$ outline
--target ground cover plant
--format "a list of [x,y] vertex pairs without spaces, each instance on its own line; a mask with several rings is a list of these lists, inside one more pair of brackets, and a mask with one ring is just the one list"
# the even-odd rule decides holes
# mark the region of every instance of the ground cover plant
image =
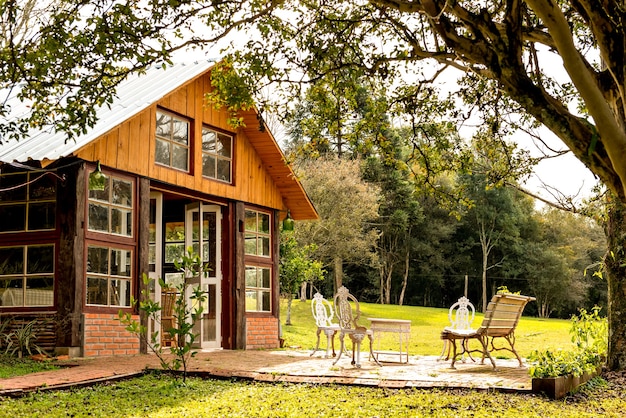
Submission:
[[551,401],[541,396],[497,393],[466,390],[435,390],[415,389],[405,390],[370,388],[350,386],[325,386],[306,384],[276,384],[190,378],[184,387],[168,376],[154,374],[131,380],[70,391],[35,393],[19,399],[3,399],[0,405],[0,416],[16,417],[150,417],[208,416],[227,417],[301,417],[305,416],[326,417],[416,417],[420,416],[439,417],[548,417],[552,416],[569,417],[622,416],[626,407],[625,386],[597,380],[577,394],[560,401]]

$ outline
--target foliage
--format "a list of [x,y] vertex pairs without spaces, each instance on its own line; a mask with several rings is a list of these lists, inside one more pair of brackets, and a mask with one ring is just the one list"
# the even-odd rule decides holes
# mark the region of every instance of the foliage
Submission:
[[37,336],[37,331],[36,327],[40,320],[34,319],[25,323],[22,323],[11,329],[9,321],[5,321],[0,329],[0,347],[4,347],[4,353],[13,356],[17,355],[18,358],[22,358],[27,354],[32,356],[35,351],[40,354],[43,354],[43,350],[36,344]]
[[380,197],[379,188],[362,180],[360,172],[360,162],[334,158],[303,162],[299,168],[302,183],[320,215],[319,221],[300,221],[294,231],[294,236],[298,243],[305,246],[316,244],[312,257],[323,262],[325,268],[331,266],[336,285],[341,283],[344,263],[371,265],[375,259],[375,246],[379,234],[370,223],[376,219]]
[[[147,327],[132,318],[131,313],[119,311],[119,320],[126,326],[126,330],[136,335],[147,343],[148,348],[157,355],[163,369],[175,371],[182,369],[183,383],[186,382],[189,359],[197,354],[193,347],[198,334],[194,332],[195,324],[201,317],[203,310],[203,303],[206,299],[206,294],[197,286],[192,288],[192,283],[198,277],[205,272],[207,267],[203,264],[199,255],[193,253],[193,248],[189,247],[181,259],[175,262],[175,267],[183,273],[183,279],[175,285],[176,297],[173,312],[174,324],[170,329],[161,330],[160,313],[162,309],[159,302],[151,300],[149,290],[150,280],[144,272],[143,276],[144,286],[139,304],[139,310],[145,314],[155,325],[155,329],[149,336]],[[167,332],[172,335],[177,343],[172,345],[168,350],[175,356],[170,360],[164,356],[164,348],[160,343],[160,332]],[[159,278],[159,283],[162,289],[172,286]],[[133,300],[131,305],[135,305],[138,301]]]
[[605,363],[608,346],[608,332],[606,318],[599,317],[600,307],[594,307],[590,313],[580,308],[580,316],[573,315],[570,331],[571,340],[575,347],[570,350],[560,350],[554,352],[550,350],[540,351],[533,351],[529,359],[532,363],[529,372],[532,378],[564,376],[569,375],[579,376],[585,372],[593,372]]
[[291,326],[291,304],[293,299],[293,295],[298,292],[300,285],[304,282],[308,282],[313,285],[316,281],[323,279],[324,273],[321,262],[312,258],[311,254],[315,251],[317,245],[313,244],[305,246],[300,246],[291,232],[282,231],[280,237],[280,268],[279,272],[281,293],[286,294],[288,299],[287,314],[285,324]]

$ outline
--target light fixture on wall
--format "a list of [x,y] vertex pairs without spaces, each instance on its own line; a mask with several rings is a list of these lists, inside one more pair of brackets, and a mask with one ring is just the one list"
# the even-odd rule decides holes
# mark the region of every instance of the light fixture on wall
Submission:
[[290,214],[290,210],[288,210],[287,213],[286,217],[283,221],[283,231],[293,231],[294,229],[294,221],[291,217]]
[[95,170],[89,174],[89,185],[88,187],[90,191],[104,191],[106,184],[107,180],[107,176],[103,173],[101,169],[100,163],[101,162],[97,161],[97,165]]

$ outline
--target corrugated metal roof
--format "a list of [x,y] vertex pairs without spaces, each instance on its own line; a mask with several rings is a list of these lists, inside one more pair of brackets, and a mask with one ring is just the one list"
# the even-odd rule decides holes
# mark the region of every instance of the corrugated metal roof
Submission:
[[[191,63],[177,63],[168,67],[155,66],[148,69],[145,74],[139,75],[135,74],[130,76],[117,87],[117,95],[110,107],[106,106],[100,107],[97,111],[97,122],[93,127],[88,129],[87,133],[67,142],[67,134],[63,132],[54,132],[52,128],[31,131],[27,137],[18,141],[13,140],[0,145],[0,161],[7,162],[24,162],[30,160],[42,161],[47,160],[55,160],[71,154],[124,121],[137,114],[172,91],[206,71],[215,64],[215,60],[201,60]],[[11,108],[13,117],[25,114],[28,110],[28,103],[20,102],[13,94],[7,103]]]

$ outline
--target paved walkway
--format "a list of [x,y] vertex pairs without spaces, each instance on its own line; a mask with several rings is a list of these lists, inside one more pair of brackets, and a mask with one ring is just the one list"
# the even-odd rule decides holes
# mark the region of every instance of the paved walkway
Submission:
[[[322,354],[309,357],[310,351],[296,350],[253,350],[243,351],[218,350],[199,353],[192,361],[189,368],[190,373],[205,377],[228,378],[238,378],[269,382],[275,381],[300,383],[360,385],[378,387],[409,388],[413,387],[430,388],[440,387],[469,388],[489,390],[530,392],[531,381],[526,367],[518,367],[517,361],[496,359],[498,370],[494,371],[488,361],[483,366],[479,362],[457,362],[456,369],[450,369],[449,362],[438,361],[436,356],[410,356],[408,364],[384,362],[382,367],[369,360],[367,353],[362,353],[362,368],[358,369],[350,365],[350,356],[343,356],[335,366],[333,360],[324,358]],[[158,358],[153,355],[128,356],[74,359],[59,363],[67,366],[60,369],[0,380],[0,396],[19,396],[29,391],[59,389],[89,385],[103,381],[126,378],[141,374],[147,369],[160,369]]]

